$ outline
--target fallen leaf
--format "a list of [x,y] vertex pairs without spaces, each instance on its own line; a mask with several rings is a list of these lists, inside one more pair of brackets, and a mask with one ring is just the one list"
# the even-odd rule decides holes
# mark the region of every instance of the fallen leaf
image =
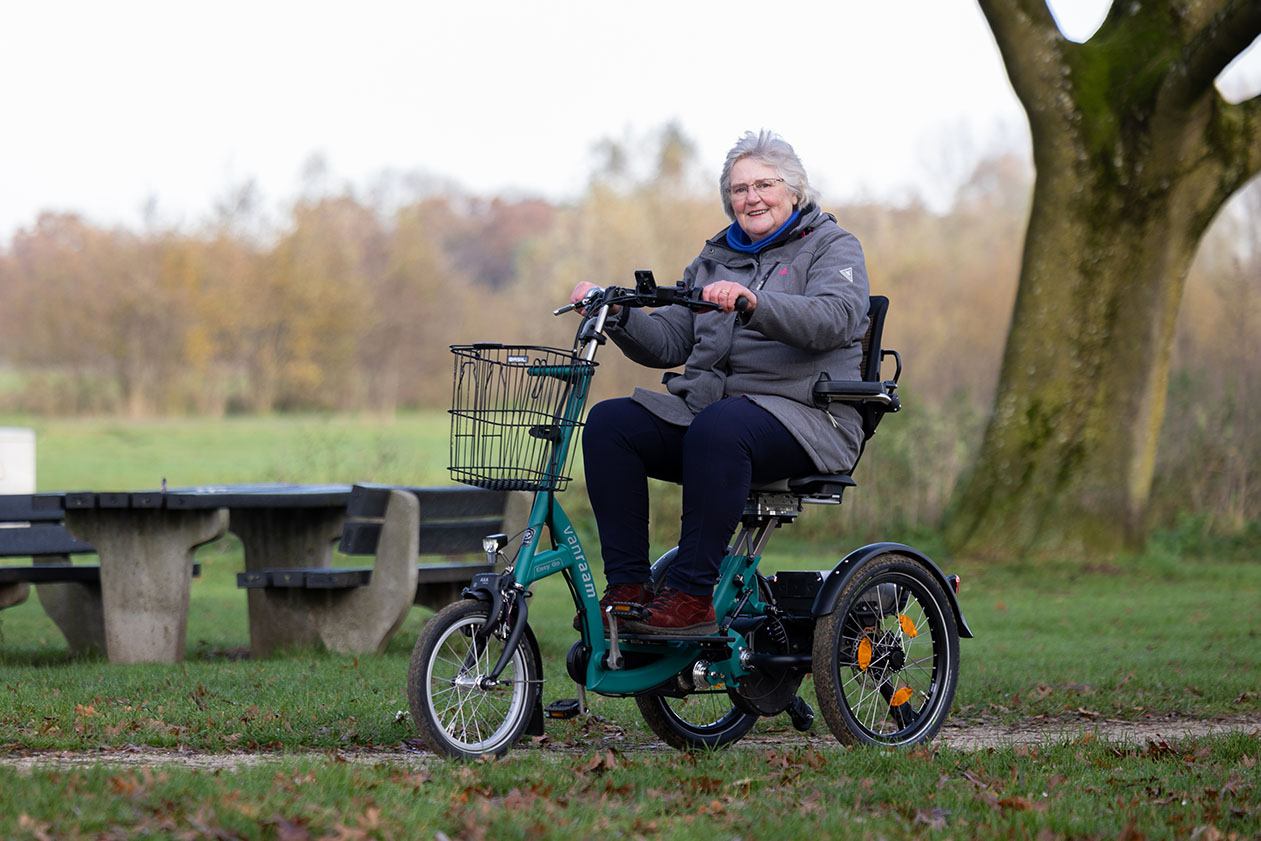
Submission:
[[611,749],[598,752],[586,762],[579,766],[578,770],[582,773],[593,774],[598,775],[617,768],[617,761],[613,751]]
[[931,829],[938,830],[946,828],[946,818],[950,812],[940,808],[934,808],[930,810],[917,810],[914,817],[914,822],[924,824]]

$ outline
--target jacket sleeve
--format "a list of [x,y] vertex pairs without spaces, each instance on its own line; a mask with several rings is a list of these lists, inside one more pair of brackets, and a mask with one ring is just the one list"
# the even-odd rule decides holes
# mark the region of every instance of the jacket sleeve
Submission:
[[869,287],[863,252],[857,238],[847,232],[843,233],[817,253],[809,266],[803,295],[765,289],[757,292],[758,306],[744,323],[769,338],[806,351],[823,352],[846,346],[860,339],[865,328],[869,304]]
[[[674,368],[686,362],[695,344],[693,325],[694,314],[685,306],[669,306],[649,312],[636,308],[624,308],[616,320],[610,319],[606,326],[608,335],[628,359],[639,364],[656,368]],[[685,272],[684,280],[689,286],[695,278],[695,263]]]

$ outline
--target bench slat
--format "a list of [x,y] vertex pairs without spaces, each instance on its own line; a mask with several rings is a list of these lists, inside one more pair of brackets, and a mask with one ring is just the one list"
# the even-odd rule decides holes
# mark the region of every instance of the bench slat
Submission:
[[14,527],[0,528],[0,557],[21,557],[39,555],[81,554],[96,552],[91,545],[75,538],[59,523],[37,523],[24,527]]
[[[482,538],[499,530],[502,526],[502,517],[496,516],[451,522],[421,522],[419,534],[419,553],[423,555],[442,555],[480,552]],[[372,555],[376,553],[382,526],[380,522],[350,522],[344,523],[339,549],[344,555]]]
[[468,487],[430,488],[377,485],[355,485],[352,491],[347,513],[352,518],[383,518],[390,490],[402,490],[411,492],[419,501],[422,520],[448,520],[502,515],[506,502],[506,493],[494,492]]
[[100,565],[58,565],[14,566],[0,567],[0,584],[9,584],[19,582],[38,583],[60,583],[64,582],[97,583],[100,579]]
[[[0,567],[0,584],[23,582],[36,584],[47,583],[100,583],[100,564],[42,564],[30,566],[8,566]],[[192,570],[192,577],[199,577],[201,573],[201,563],[194,563]]]
[[0,523],[17,522],[60,522],[64,516],[59,503],[54,507],[41,507],[37,504],[35,495],[25,494],[19,495],[0,495]]
[[[237,587],[244,589],[346,589],[369,585],[372,572],[371,568],[282,568],[249,571],[237,573]],[[475,574],[493,571],[493,566],[483,563],[418,564],[418,586],[428,584],[469,582]]]
[[475,574],[495,571],[493,566],[484,562],[479,563],[425,564],[418,566],[418,586],[430,583],[470,582]]
[[275,588],[284,589],[348,589],[368,585],[371,577],[371,568],[282,568],[249,571],[237,574],[237,587],[247,589]]

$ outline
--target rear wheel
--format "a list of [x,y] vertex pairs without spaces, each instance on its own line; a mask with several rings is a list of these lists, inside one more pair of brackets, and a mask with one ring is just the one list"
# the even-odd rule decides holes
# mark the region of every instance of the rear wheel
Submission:
[[505,754],[527,727],[538,693],[539,666],[529,645],[522,640],[493,687],[481,683],[496,663],[504,648],[504,641],[496,630],[481,642],[476,637],[488,620],[488,605],[478,601],[464,600],[447,606],[432,617],[422,629],[412,655],[408,679],[408,702],[421,741],[436,753],[465,758]]
[[918,560],[902,555],[884,555],[866,564],[841,591],[835,610],[816,625],[813,653],[814,680],[820,709],[833,735],[844,744],[909,745],[930,740],[945,721],[954,695],[958,676],[959,639],[956,621],[944,590],[934,573]]

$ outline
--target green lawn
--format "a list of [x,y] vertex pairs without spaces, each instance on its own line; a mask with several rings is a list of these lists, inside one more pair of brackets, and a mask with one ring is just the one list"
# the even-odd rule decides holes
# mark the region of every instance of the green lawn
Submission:
[[1256,765],[1261,738],[1239,735],[1211,740],[1123,748],[1089,740],[1051,746],[962,753],[950,750],[901,752],[829,749],[739,750],[710,755],[521,752],[504,761],[457,765],[367,765],[320,759],[299,759],[217,773],[173,768],[132,770],[104,767],[22,773],[0,767],[0,830],[6,837],[375,838],[531,839],[544,838],[780,839],[785,838],[1249,838],[1261,828]]
[[[171,768],[144,774],[105,769],[23,773],[0,769],[0,836],[101,834],[120,826],[162,837],[198,825],[252,837],[282,836],[295,826],[317,836],[347,828],[384,838],[418,826],[454,837],[535,837],[545,828],[563,836],[776,837],[787,833],[904,837],[933,832],[952,837],[1034,836],[1045,825],[1054,835],[1116,837],[1128,824],[1149,837],[1187,837],[1198,825],[1247,834],[1258,832],[1257,737],[1236,736],[1130,750],[1088,743],[1029,750],[896,754],[874,751],[739,751],[688,760],[670,752],[634,752],[608,762],[598,750],[650,740],[631,701],[594,698],[595,720],[549,723],[549,740],[581,751],[522,750],[505,763],[375,768],[301,759],[216,775]],[[1143,556],[1089,564],[986,566],[960,559],[943,565],[963,574],[962,606],[978,638],[964,641],[955,719],[1054,717],[1237,716],[1261,713],[1260,566],[1255,532],[1231,542],[1217,544],[1162,535]],[[0,613],[0,752],[150,745],[216,751],[255,749],[297,752],[398,745],[412,735],[403,690],[409,648],[428,612],[418,607],[383,655],[354,658],[307,651],[261,661],[247,659],[246,595],[233,582],[242,565],[239,545],[230,537],[199,551],[204,573],[193,583],[186,662],[175,665],[111,665],[99,659],[73,660],[36,599]],[[438,414],[399,419],[278,418],[138,423],[105,421],[35,422],[40,444],[40,488],[152,488],[165,476],[171,485],[259,481],[444,483],[446,417]],[[574,637],[568,592],[558,578],[538,584],[531,616],[544,649],[545,698],[573,696],[562,661]],[[772,543],[765,569],[830,567],[854,541],[803,542],[786,529]],[[785,719],[773,719],[754,732],[791,732]],[[75,809],[61,809],[60,792],[76,791]],[[816,508],[807,517],[834,517],[834,509]],[[582,519],[583,540],[595,539]],[[936,555],[934,537],[921,540]]]

